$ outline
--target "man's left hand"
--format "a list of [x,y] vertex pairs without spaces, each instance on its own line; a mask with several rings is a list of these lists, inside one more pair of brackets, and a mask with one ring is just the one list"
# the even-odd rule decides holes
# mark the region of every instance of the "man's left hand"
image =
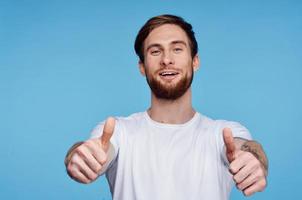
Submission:
[[241,150],[236,143],[236,138],[233,137],[231,129],[227,128],[223,128],[223,137],[225,145],[227,158],[230,164],[229,167],[231,173],[236,184],[237,188],[243,192],[245,196],[249,196],[257,192],[263,191],[267,184],[266,175],[267,177],[267,171],[262,163],[250,152]]

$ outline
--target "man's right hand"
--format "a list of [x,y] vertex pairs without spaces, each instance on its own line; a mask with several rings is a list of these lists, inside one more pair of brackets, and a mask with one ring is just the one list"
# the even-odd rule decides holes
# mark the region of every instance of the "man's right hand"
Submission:
[[110,139],[113,135],[115,124],[115,118],[109,117],[106,121],[103,129],[103,133],[101,137],[93,139],[89,139],[82,144],[71,151],[70,159],[66,165],[67,171],[71,178],[77,181],[85,184],[90,183],[97,179],[100,174],[103,170],[104,165],[107,164],[110,145]]

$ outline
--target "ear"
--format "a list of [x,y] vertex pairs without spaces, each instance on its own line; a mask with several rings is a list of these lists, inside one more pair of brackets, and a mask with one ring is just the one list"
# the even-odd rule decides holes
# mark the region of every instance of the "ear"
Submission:
[[142,61],[139,61],[138,65],[139,63],[139,67],[140,73],[144,76],[146,76],[145,67],[143,62]]
[[200,62],[198,54],[196,54],[193,58],[192,65],[193,63],[193,69],[195,73],[199,68],[200,66]]

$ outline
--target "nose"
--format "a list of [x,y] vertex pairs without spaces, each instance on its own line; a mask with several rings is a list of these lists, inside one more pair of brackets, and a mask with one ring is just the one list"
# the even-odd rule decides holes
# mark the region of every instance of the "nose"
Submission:
[[169,53],[165,52],[162,56],[161,61],[161,65],[164,66],[168,66],[174,64],[174,60],[172,55]]

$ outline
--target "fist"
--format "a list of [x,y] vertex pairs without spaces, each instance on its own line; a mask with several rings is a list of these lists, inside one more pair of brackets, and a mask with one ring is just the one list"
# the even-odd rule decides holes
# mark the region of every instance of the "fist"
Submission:
[[86,141],[79,146],[72,150],[69,161],[66,165],[67,171],[70,177],[79,182],[87,184],[92,182],[97,179],[100,174],[108,162],[108,156],[110,144],[110,139],[113,135],[115,124],[115,118],[109,117],[106,121],[103,129],[103,133],[101,137],[93,139],[90,139]]
[[262,164],[259,159],[258,159],[251,153],[247,151],[243,151],[237,148],[236,150],[235,141],[233,137],[231,129],[227,128],[223,128],[223,137],[225,145],[227,158],[230,164],[230,171],[233,175],[233,178],[236,184],[237,188],[243,192],[245,196],[250,196],[256,192],[260,192],[265,188],[267,184],[266,179],[266,170]]

